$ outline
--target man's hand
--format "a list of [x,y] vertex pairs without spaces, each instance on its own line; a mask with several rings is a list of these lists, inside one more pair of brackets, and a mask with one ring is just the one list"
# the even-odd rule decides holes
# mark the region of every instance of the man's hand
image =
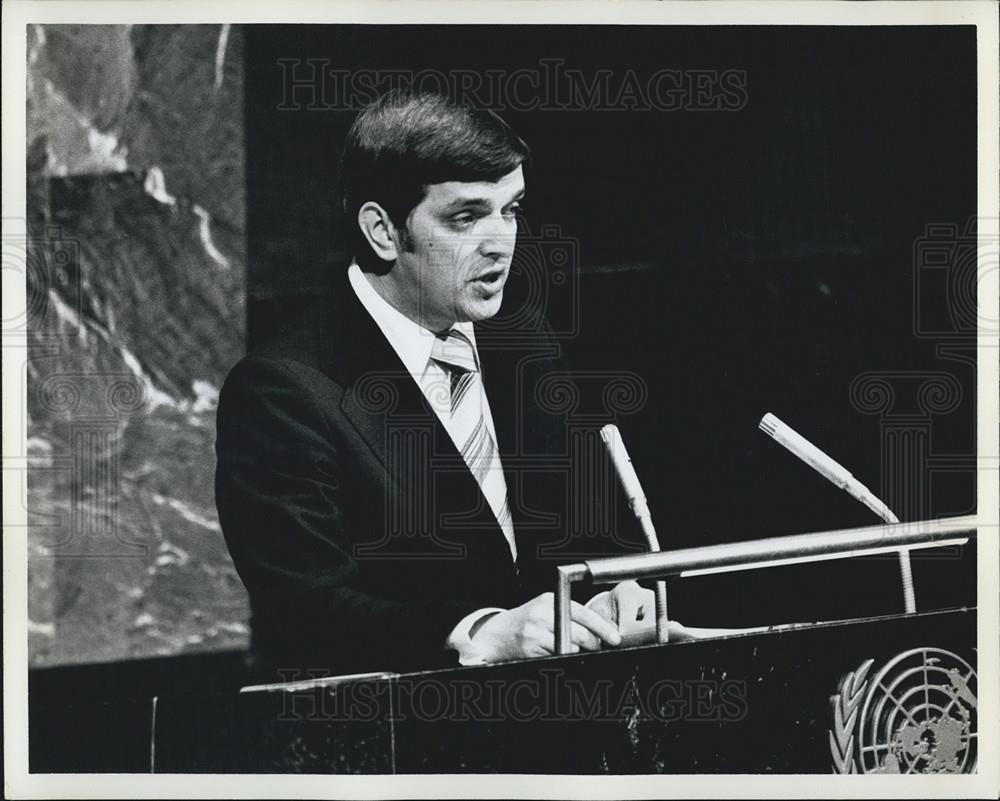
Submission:
[[[550,592],[541,595],[514,609],[498,613],[484,621],[472,638],[487,662],[544,656],[554,653],[554,594]],[[596,612],[576,602],[571,603],[571,652],[599,650],[603,643],[619,645],[622,639],[616,627]]]
[[656,611],[655,593],[651,590],[641,587],[634,579],[618,583],[611,591],[599,593],[587,603],[587,607],[617,626],[620,634],[626,634],[636,629],[648,627],[655,619]]

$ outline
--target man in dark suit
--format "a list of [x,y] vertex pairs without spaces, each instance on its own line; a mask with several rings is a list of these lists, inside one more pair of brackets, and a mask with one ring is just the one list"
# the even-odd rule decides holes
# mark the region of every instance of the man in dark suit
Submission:
[[[559,349],[541,320],[519,321],[516,331],[482,325],[499,311],[513,255],[528,148],[499,117],[435,95],[394,92],[363,110],[348,133],[341,164],[341,207],[356,259],[309,314],[233,369],[221,393],[218,417],[217,503],[227,543],[250,596],[254,653],[264,676],[282,668],[324,668],[336,672],[416,669],[541,656],[553,651],[552,561],[541,558],[538,520],[559,520],[539,513],[556,497],[543,475],[531,474],[532,460],[560,452],[563,429],[554,413],[535,398],[539,379],[558,366]],[[619,644],[619,626],[653,612],[652,593],[629,581],[572,610],[574,651]]]

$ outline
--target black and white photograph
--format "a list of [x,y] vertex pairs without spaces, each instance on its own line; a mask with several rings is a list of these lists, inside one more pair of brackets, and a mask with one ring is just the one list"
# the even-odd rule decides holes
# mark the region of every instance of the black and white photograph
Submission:
[[308,4],[21,2],[4,5],[4,661],[6,797],[670,797],[682,792],[727,796],[996,797],[998,493],[998,6],[985,2],[589,3],[565,2]]

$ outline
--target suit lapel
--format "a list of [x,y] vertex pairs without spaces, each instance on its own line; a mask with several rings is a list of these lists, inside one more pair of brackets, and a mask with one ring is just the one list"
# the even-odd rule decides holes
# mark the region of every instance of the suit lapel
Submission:
[[526,544],[523,524],[524,520],[518,500],[522,440],[527,424],[525,404],[518,401],[523,394],[517,371],[522,353],[508,343],[505,347],[494,331],[485,331],[477,325],[476,336],[484,386],[490,407],[508,493],[508,500],[520,563]]
[[340,409],[385,468],[389,467],[391,460],[388,450],[388,434],[393,424],[406,420],[429,427],[436,423],[435,416],[402,362],[371,317],[360,303],[349,283],[345,271],[343,277],[335,283],[330,300],[331,312],[323,336],[324,369],[344,390]]
[[[453,441],[391,345],[358,299],[345,272],[335,283],[328,304],[331,311],[321,337],[324,371],[344,388],[341,411],[384,467],[389,480],[394,484],[420,482],[424,491],[431,493],[434,528],[446,527],[448,540],[463,541],[473,547],[494,550],[499,543],[506,550],[506,542],[478,483],[466,466]],[[390,451],[390,432],[414,432],[420,429],[430,432],[429,453],[418,463],[400,464]],[[494,411],[494,425],[505,433],[514,429]],[[447,523],[447,515],[460,514],[460,522]],[[460,513],[475,509],[473,515]]]
[[518,554],[518,562],[522,572],[532,567],[538,546],[538,526],[552,525],[543,518],[526,510],[527,502],[520,497],[528,485],[522,486],[522,482],[530,482],[540,474],[533,472],[532,459],[546,460],[564,453],[565,418],[541,408],[536,399],[539,383],[550,371],[560,366],[561,351],[558,344],[542,335],[526,338],[522,332],[499,332],[493,328],[482,331],[477,325],[476,338],[483,370],[483,378],[493,415],[506,480]]

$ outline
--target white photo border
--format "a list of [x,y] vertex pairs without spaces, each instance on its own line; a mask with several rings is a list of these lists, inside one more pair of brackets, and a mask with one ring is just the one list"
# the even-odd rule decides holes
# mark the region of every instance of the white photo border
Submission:
[[[289,2],[156,0],[107,2],[96,0],[8,0],[3,6],[3,236],[25,234],[25,148],[26,26],[31,23],[144,24],[220,23],[517,24],[724,25],[973,25],[977,26],[978,124],[978,236],[1000,242],[998,59],[998,5],[993,2],[746,2],[685,2],[541,0],[402,2]],[[844,776],[821,782],[814,776],[558,776],[530,775],[262,776],[98,774],[39,775],[27,773],[27,557],[24,488],[17,474],[26,467],[26,392],[18,360],[3,359],[4,498],[4,690],[5,796],[11,798],[155,798],[159,797],[240,798],[509,798],[822,797],[855,798],[909,797],[920,798],[997,797],[1000,767],[995,759],[981,759],[978,774],[962,776]],[[1000,481],[1000,445],[998,441],[998,338],[981,330],[978,339],[978,597],[987,600],[978,611],[980,753],[996,754],[1000,748],[1000,706],[998,702],[998,591],[998,485]],[[980,248],[978,295],[980,320],[1000,320],[1000,272]],[[25,312],[25,286],[4,267],[3,320],[9,320]],[[25,334],[4,335],[3,349],[27,348]]]

